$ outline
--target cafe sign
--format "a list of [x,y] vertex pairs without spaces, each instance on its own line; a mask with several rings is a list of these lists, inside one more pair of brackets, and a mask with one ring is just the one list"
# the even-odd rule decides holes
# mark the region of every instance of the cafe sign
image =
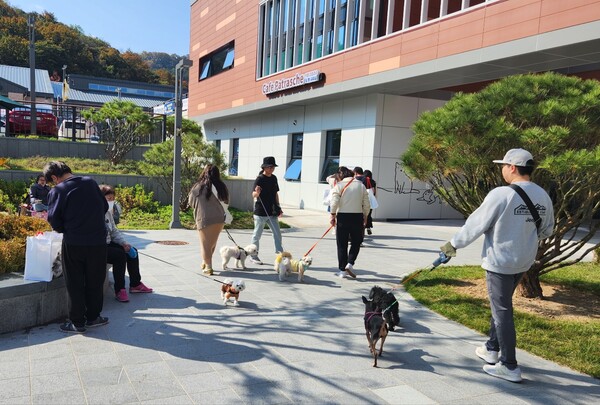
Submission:
[[270,81],[262,85],[262,91],[264,95],[266,95],[302,86],[323,80],[324,76],[319,70],[314,70],[303,74],[301,73],[297,73],[293,76]]

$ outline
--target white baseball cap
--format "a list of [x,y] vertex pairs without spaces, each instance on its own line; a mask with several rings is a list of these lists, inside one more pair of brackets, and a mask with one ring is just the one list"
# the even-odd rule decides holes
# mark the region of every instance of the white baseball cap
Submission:
[[517,166],[534,166],[533,157],[530,152],[520,148],[512,149],[507,152],[502,160],[493,160],[493,163],[514,165]]

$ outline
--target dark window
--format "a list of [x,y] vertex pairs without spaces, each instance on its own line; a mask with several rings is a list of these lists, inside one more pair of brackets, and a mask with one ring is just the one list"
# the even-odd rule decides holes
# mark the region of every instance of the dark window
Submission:
[[298,181],[301,179],[302,155],[303,133],[295,133],[291,135],[291,157],[284,178],[291,181]]
[[224,71],[234,67],[235,52],[234,49],[234,41],[231,42],[215,51],[200,58],[199,64],[201,68],[199,76],[199,80],[203,80],[216,75]]
[[220,151],[221,153],[221,140],[215,140],[214,143],[215,147],[219,153]]
[[322,172],[320,181],[325,182],[327,177],[337,171],[339,167],[339,162],[341,139],[341,130],[331,130],[326,132],[326,137],[325,158]]
[[234,138],[232,141],[232,148],[231,159],[229,169],[229,175],[236,176],[238,175],[238,169],[239,147],[239,138]]

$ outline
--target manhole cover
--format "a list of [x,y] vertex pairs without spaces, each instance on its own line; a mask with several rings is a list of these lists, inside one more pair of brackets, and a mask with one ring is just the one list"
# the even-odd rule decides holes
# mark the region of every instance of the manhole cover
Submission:
[[187,245],[188,243],[189,242],[180,241],[176,241],[167,240],[163,241],[156,241],[155,243],[161,244],[164,245]]

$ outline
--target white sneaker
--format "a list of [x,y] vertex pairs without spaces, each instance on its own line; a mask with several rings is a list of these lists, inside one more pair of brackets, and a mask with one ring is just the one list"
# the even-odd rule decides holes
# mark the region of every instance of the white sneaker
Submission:
[[518,383],[522,381],[521,371],[519,367],[518,367],[513,370],[508,369],[506,366],[501,363],[497,363],[494,365],[484,365],[483,368],[484,372],[495,377],[501,378],[508,381]]
[[483,346],[477,347],[475,351],[476,355],[480,358],[484,360],[486,362],[490,364],[494,364],[498,363],[499,357],[499,352],[497,351],[492,351],[488,350],[486,346],[484,344]]
[[345,273],[347,272],[339,271],[334,275],[340,278],[345,278],[347,274]]
[[250,261],[256,264],[261,265],[264,263],[259,259],[260,258],[256,255],[250,257]]
[[349,263],[348,263],[345,268],[345,272],[351,277],[355,279],[356,277],[355,273],[353,271],[353,265]]

